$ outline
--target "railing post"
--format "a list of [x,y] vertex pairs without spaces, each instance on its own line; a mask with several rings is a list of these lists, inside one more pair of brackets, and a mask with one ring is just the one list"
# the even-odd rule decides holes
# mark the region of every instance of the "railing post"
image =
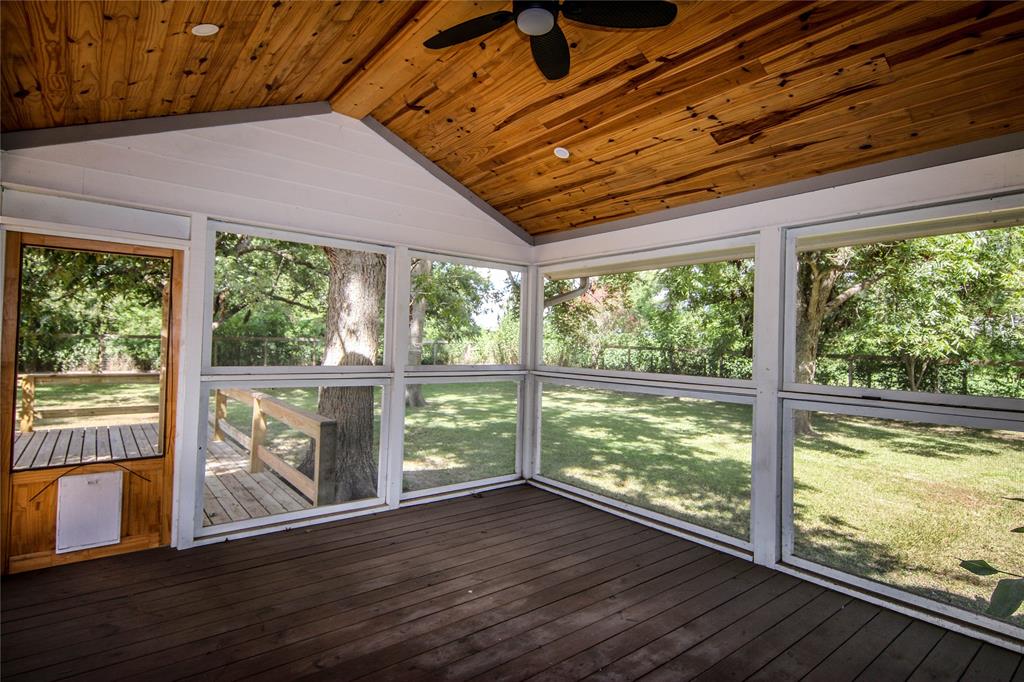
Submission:
[[[314,442],[314,486],[317,497],[313,500],[314,506],[338,503],[336,490],[337,478],[337,457],[335,457],[337,425],[334,421],[321,423],[319,433]],[[328,456],[324,457],[325,452]]]
[[20,431],[24,433],[32,432],[33,428],[36,380],[34,376],[26,375],[21,378],[22,399],[21,404]]
[[250,465],[250,473],[256,473],[261,472],[264,468],[263,464],[259,457],[258,452],[262,446],[266,433],[266,418],[262,411],[261,400],[262,394],[253,392],[253,406],[251,436]]
[[227,418],[227,397],[219,388],[215,392],[215,408],[214,431],[212,440],[217,441],[224,441],[224,433],[220,423]]

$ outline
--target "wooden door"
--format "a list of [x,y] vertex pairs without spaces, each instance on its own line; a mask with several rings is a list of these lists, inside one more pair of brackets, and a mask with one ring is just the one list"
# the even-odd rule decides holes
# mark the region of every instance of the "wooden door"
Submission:
[[[8,232],[6,241],[0,361],[0,490],[3,494],[0,527],[0,550],[3,573],[11,573],[165,545],[170,542],[173,482],[173,462],[181,307],[183,255],[181,251],[136,245]],[[166,259],[170,267],[162,308],[162,327],[160,335],[159,399],[157,424],[105,427],[62,429],[57,437],[51,432],[24,433],[26,424],[31,429],[32,415],[16,431],[18,359],[23,253],[25,247]],[[105,471],[122,471],[120,543],[64,553],[56,552],[57,490],[62,476],[97,473]],[[63,460],[51,458],[42,466],[25,466],[29,454],[45,458],[46,446],[65,453]],[[55,381],[55,375],[40,375],[29,382],[33,387],[41,381]],[[105,375],[97,378],[101,383],[119,378]],[[73,382],[81,380],[76,375],[62,380]],[[100,414],[100,408],[85,411]],[[73,446],[81,439],[79,451]]]

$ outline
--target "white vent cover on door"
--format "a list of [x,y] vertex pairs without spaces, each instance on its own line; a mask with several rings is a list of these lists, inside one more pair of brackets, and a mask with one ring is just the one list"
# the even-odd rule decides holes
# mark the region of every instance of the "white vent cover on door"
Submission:
[[60,553],[119,543],[121,523],[122,471],[63,476],[58,482],[56,538],[56,552]]

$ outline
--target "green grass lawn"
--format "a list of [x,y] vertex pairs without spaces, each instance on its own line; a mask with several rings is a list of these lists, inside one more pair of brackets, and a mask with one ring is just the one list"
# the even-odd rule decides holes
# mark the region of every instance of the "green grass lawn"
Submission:
[[[1024,535],[1009,531],[1024,524],[1024,503],[1003,499],[1024,494],[1024,433],[1005,431],[987,431],[816,413],[813,423],[817,434],[799,438],[794,451],[795,555],[973,611],[983,611],[999,577],[978,577],[959,567],[959,559],[983,559],[1003,570],[1024,575]],[[1024,626],[1024,615],[1017,615],[1012,622]]]
[[421,389],[428,405],[416,408],[408,407],[406,415],[403,472],[403,490],[417,490],[515,473],[518,383],[505,381],[462,384],[424,384]]
[[545,385],[542,398],[542,475],[733,536],[745,539],[749,537],[752,406],[681,398]]
[[[150,384],[42,384],[36,387],[36,408],[43,411],[47,407],[89,407],[113,405],[157,404],[159,400],[159,385],[155,383]],[[21,393],[19,388],[18,405],[21,405]]]

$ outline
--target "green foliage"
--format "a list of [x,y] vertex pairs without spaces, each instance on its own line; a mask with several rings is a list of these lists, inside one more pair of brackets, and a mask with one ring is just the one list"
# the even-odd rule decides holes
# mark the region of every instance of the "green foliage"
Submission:
[[964,569],[968,570],[976,575],[983,576],[987,576],[994,575],[1000,572],[985,561],[983,560],[961,560],[960,565]]
[[487,302],[495,300],[496,293],[489,279],[476,268],[456,263],[433,261],[429,274],[414,276],[411,285],[413,298],[425,301],[427,311],[425,333],[427,338],[459,341],[478,336],[481,331],[473,317]]
[[[824,274],[830,270],[836,274],[835,293],[857,292],[825,318],[820,335],[817,383],[848,383],[851,368],[855,385],[866,385],[869,379],[873,387],[1024,397],[1024,366],[1010,364],[1024,359],[1024,228],[1011,227],[801,253],[799,280],[808,296],[811,267]],[[852,366],[838,358],[830,362],[829,356],[858,357]]]
[[[145,371],[159,364],[159,339],[162,323],[162,296],[171,271],[168,259],[31,247],[23,250],[18,359],[20,372],[62,372],[74,370],[99,370],[102,361]],[[141,336],[150,338],[124,338],[127,336]]]
[[[429,272],[414,274],[411,282],[414,301],[424,303],[424,341],[429,349],[425,349],[421,362],[436,364],[514,364],[519,363],[520,337],[520,281],[518,273],[506,272],[504,284],[499,284],[500,271],[442,261],[431,261]],[[486,317],[497,317],[495,328],[484,329],[479,322]]]
[[998,583],[992,594],[989,607],[986,612],[998,618],[1007,618],[1013,615],[1024,603],[1024,578],[1011,578],[1009,579],[1001,579]]
[[[742,260],[692,265],[595,277],[585,295],[548,308],[545,317],[545,359],[549,364],[744,378],[750,377],[753,342],[753,260]],[[574,279],[546,282],[545,299],[573,290],[577,285]]]
[[323,249],[314,245],[221,232],[217,234],[215,270],[213,323],[216,333],[227,336],[275,336],[322,337],[324,333],[324,312],[327,298],[329,265]]
[[[990,576],[1000,574],[1012,576],[1009,578],[999,580],[989,599],[989,603],[986,613],[1004,619],[1013,616],[1024,603],[1024,576],[999,569],[994,567],[984,560],[961,560],[959,566],[979,576]],[[1009,531],[1015,533],[1024,532],[1024,526]],[[1009,497],[1004,499],[1020,502],[1024,500],[1020,498]]]

